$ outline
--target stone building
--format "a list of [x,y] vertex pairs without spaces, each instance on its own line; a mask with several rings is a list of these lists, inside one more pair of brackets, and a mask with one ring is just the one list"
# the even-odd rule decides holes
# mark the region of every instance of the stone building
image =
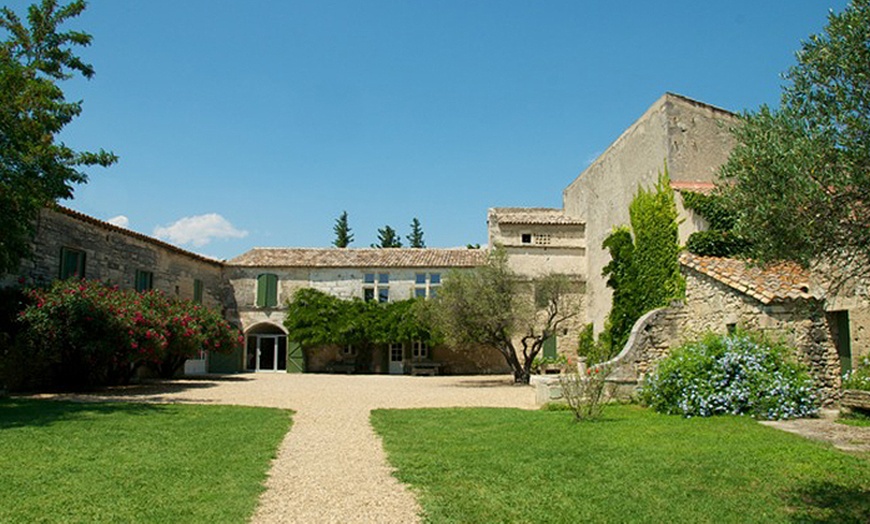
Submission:
[[443,346],[429,347],[419,341],[396,341],[388,346],[365,348],[341,347],[300,348],[284,327],[287,303],[298,289],[311,288],[344,299],[373,300],[383,302],[435,296],[447,272],[481,266],[486,260],[485,251],[473,249],[424,249],[402,248],[378,249],[256,248],[225,263],[225,279],[233,291],[234,303],[226,313],[239,324],[246,336],[247,344],[237,355],[216,356],[213,370],[290,371],[355,371],[397,374],[406,373],[429,364],[452,373],[474,373],[506,371],[506,365],[502,356],[493,350],[459,351]]
[[842,301],[826,301],[822,292],[809,273],[796,265],[787,263],[765,268],[752,266],[740,260],[716,257],[707,257],[684,253],[680,258],[682,272],[686,279],[686,295],[685,300],[647,314],[638,321],[625,348],[614,360],[618,367],[616,379],[627,384],[636,384],[673,348],[707,333],[723,334],[739,329],[765,333],[783,340],[797,349],[797,357],[807,365],[817,384],[823,400],[829,402],[837,399],[842,373],[849,370],[853,359],[869,355],[866,325],[869,304],[864,300],[851,301],[851,309],[842,309]]
[[[409,371],[409,361],[441,361],[455,374],[507,370],[499,353],[456,351],[444,347],[424,348],[413,341],[399,341],[392,347],[377,348],[363,359],[351,348],[322,348],[316,352],[301,350],[283,326],[286,302],[298,288],[314,288],[342,298],[393,300],[433,295],[449,270],[477,267],[485,262],[485,251],[461,249],[345,249],[257,248],[229,261],[214,260],[62,207],[45,210],[38,220],[33,259],[23,262],[20,275],[2,277],[0,285],[13,283],[21,275],[33,284],[76,275],[138,289],[159,289],[171,296],[190,298],[220,309],[245,332],[247,345],[235,355],[213,355],[207,365],[209,371],[315,371],[343,369],[352,360],[358,370],[385,373]],[[727,111],[668,92],[658,100],[563,191],[563,208],[490,208],[487,215],[489,246],[504,245],[511,268],[525,279],[558,272],[573,279],[582,298],[577,319],[545,346],[548,354],[574,352],[578,327],[591,321],[599,332],[610,309],[611,294],[601,273],[610,256],[600,245],[614,227],[629,223],[628,207],[639,186],[652,187],[667,163],[673,189],[680,191],[709,191],[718,168],[727,158],[734,143],[728,129],[736,117]],[[868,355],[870,316],[867,285],[823,301],[810,285],[796,284],[791,273],[757,275],[736,261],[711,260],[685,255],[682,262],[689,286],[683,306],[653,312],[639,321],[625,351],[629,381],[642,375],[661,353],[685,337],[704,330],[721,332],[735,326],[788,333],[802,351],[828,390],[835,387],[851,359]],[[677,197],[681,243],[693,232],[707,228],[703,220],[684,209]],[[205,371],[205,359],[188,365],[188,371]]]
[[[593,323],[596,331],[601,331],[610,308],[612,295],[601,272],[611,259],[602,244],[614,227],[629,224],[629,205],[638,187],[653,187],[666,165],[675,190],[709,190],[718,169],[727,159],[734,142],[728,128],[734,120],[733,113],[675,94],[667,93],[659,99],[564,190],[562,209],[524,208],[493,208],[488,217],[490,248],[497,242],[507,246],[513,268],[522,274],[539,274],[547,272],[562,272],[578,276],[585,281],[585,322]],[[680,238],[682,243],[692,232],[706,228],[704,221],[685,209],[678,197],[677,203],[680,220]]]

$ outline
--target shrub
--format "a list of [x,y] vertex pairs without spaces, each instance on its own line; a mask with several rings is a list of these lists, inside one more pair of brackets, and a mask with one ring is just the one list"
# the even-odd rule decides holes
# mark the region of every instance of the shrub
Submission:
[[707,335],[700,341],[682,346],[660,362],[655,372],[646,378],[641,393],[642,401],[657,411],[669,414],[680,414],[687,417],[726,414],[740,415],[746,414],[765,419],[789,419],[815,415],[818,409],[813,381],[804,367],[788,358],[789,348],[780,344],[772,344],[761,337],[743,333],[724,336]]
[[842,382],[842,389],[850,389],[855,390],[870,391],[870,357],[864,357],[857,367],[844,376]]
[[97,281],[55,281],[50,288],[30,290],[28,297],[29,302],[19,316],[23,327],[6,360],[20,367],[12,388],[48,388],[64,390],[78,390],[107,385],[128,383],[142,365],[154,368],[161,376],[172,376],[186,360],[204,349],[220,352],[231,351],[242,342],[241,335],[215,312],[191,302],[174,300],[157,291],[141,293],[107,286]]

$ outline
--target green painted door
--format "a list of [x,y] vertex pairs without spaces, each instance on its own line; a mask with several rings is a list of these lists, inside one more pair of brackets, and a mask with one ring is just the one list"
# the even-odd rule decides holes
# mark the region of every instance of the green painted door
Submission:
[[298,342],[292,341],[288,341],[287,346],[287,373],[302,373],[305,371],[304,358],[302,347]]
[[848,373],[852,368],[850,327],[848,311],[835,311],[833,313],[836,329],[836,344],[840,361],[842,374]]
[[544,340],[543,347],[543,358],[555,359],[557,357],[557,353],[556,336],[551,336]]

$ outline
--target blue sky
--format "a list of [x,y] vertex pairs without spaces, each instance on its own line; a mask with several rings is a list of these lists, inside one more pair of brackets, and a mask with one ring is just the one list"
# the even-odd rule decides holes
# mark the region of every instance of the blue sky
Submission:
[[[377,229],[388,223],[404,237],[414,216],[421,220],[429,247],[449,247],[486,242],[486,212],[488,207],[529,206],[561,207],[561,191],[662,93],[671,91],[736,112],[778,102],[782,73],[792,64],[801,40],[823,29],[828,9],[843,10],[846,0],[612,1],[354,1],[92,0],[86,12],[66,26],[91,32],[95,43],[79,53],[97,69],[92,81],[74,80],[62,84],[70,99],[84,99],[84,113],[64,131],[63,140],[78,149],[110,149],[121,157],[117,166],[90,171],[90,180],[65,205],[101,219],[126,217],[129,228],[217,258],[231,258],[255,246],[329,247],[335,218],[346,209],[358,248],[376,241]],[[5,2],[21,14],[27,1]]]

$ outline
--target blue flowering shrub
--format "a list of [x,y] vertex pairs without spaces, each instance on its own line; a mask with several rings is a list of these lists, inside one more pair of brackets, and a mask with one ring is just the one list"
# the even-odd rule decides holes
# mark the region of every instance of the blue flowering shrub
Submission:
[[858,364],[858,366],[843,377],[842,385],[842,389],[846,389],[870,391],[870,357],[864,357]]
[[724,336],[709,334],[699,341],[682,346],[660,362],[655,372],[647,377],[641,390],[641,399],[645,404],[662,413],[705,417],[722,414],[741,415],[745,414],[764,419],[787,419],[817,415],[818,404],[813,381],[805,367],[786,357],[791,350],[782,344],[775,344],[749,333],[736,333]]

